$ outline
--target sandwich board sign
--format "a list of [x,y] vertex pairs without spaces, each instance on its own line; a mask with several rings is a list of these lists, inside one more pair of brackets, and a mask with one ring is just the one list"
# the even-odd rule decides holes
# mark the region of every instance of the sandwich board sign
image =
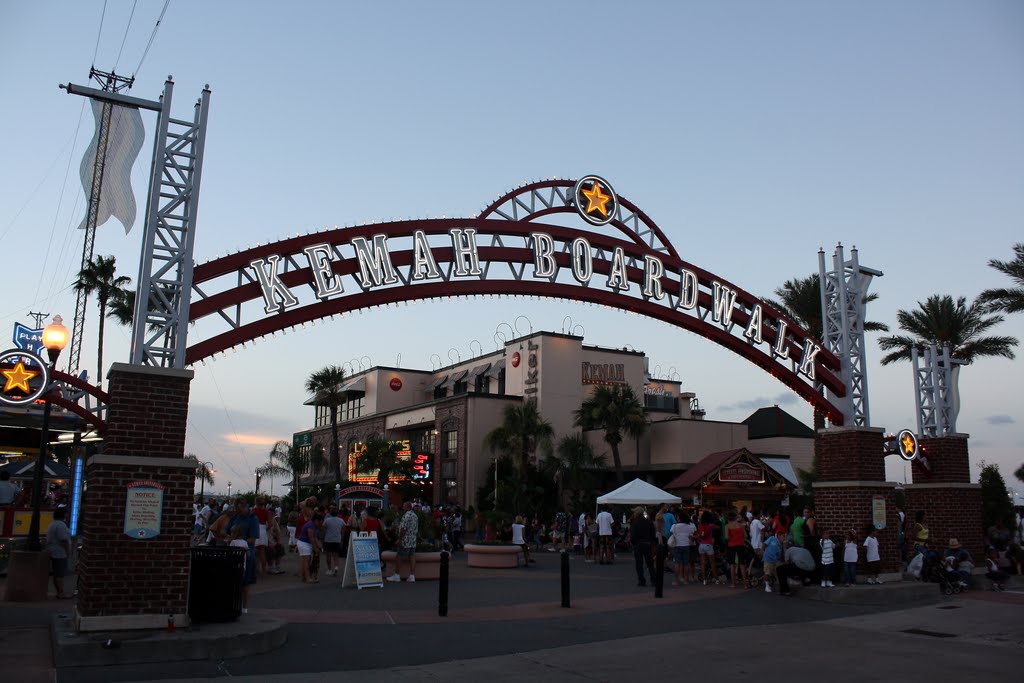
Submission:
[[380,561],[380,552],[376,532],[358,532],[350,535],[350,542],[343,577],[342,587],[353,585],[360,589],[367,587],[383,587],[383,576]]

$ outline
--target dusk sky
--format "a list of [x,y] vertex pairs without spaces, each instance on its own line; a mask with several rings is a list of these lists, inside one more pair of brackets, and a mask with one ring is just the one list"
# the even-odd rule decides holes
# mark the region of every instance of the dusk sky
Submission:
[[[382,219],[473,215],[510,189],[531,180],[600,174],[659,225],[686,260],[764,298],[785,280],[817,271],[817,249],[856,245],[862,263],[885,273],[873,283],[869,318],[895,326],[896,313],[935,293],[973,298],[984,289],[1012,284],[986,261],[1011,258],[1013,244],[1024,239],[1024,4],[1016,0],[885,2],[375,2],[207,2],[172,0],[130,95],[157,100],[167,74],[175,77],[175,117],[191,119],[191,105],[208,82],[212,95],[195,254],[196,262],[303,232]],[[214,490],[248,489],[273,443],[313,424],[303,380],[322,365],[349,361],[430,369],[433,353],[449,362],[495,348],[495,328],[520,316],[519,329],[561,331],[566,316],[585,330],[585,343],[645,350],[662,376],[675,371],[713,420],[741,421],[756,408],[776,403],[810,425],[811,409],[792,392],[746,360],[699,336],[627,313],[563,301],[465,299],[365,312],[264,341],[195,368],[186,448],[219,469]],[[6,91],[0,115],[4,163],[0,167],[0,332],[8,340],[15,322],[30,323],[29,310],[62,315],[70,328],[85,202],[77,169],[94,128],[85,100],[58,90],[58,83],[86,84],[90,65],[128,75],[137,69],[164,2],[149,0],[127,0],[109,0],[97,46],[103,1],[0,3],[0,78]],[[1009,487],[1024,488],[1011,474],[1024,459],[1023,360],[981,359],[962,371],[959,431],[970,434],[971,463],[998,462]],[[893,430],[916,427],[911,364],[880,366],[876,335],[868,335],[871,424]],[[96,254],[115,254],[120,272],[136,279],[155,114],[144,112],[147,138],[132,175],[139,213],[129,234],[113,219],[97,230]],[[105,362],[128,360],[129,331],[108,324]],[[82,356],[91,377],[96,375],[96,307],[90,304]],[[1015,315],[992,332],[1024,339],[1024,315]],[[903,463],[888,462],[888,478],[903,481]]]

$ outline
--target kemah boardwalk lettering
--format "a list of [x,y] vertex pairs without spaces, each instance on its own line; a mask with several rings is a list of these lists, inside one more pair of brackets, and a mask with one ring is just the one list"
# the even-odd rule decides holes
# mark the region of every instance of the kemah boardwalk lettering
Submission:
[[624,364],[595,364],[587,362],[582,362],[582,384],[626,384]]
[[[685,261],[653,221],[596,175],[579,180],[551,180],[527,185],[498,199],[475,217],[389,222],[329,230],[252,248],[194,267],[189,319],[194,324],[184,363],[191,364],[238,345],[312,321],[373,307],[456,296],[535,296],[598,304],[651,317],[704,336],[755,363],[825,413],[833,424],[843,424],[843,414],[819,389],[841,398],[846,395],[838,358],[778,310],[726,280]],[[583,219],[581,229],[545,222],[556,214],[573,214]],[[593,370],[594,381],[615,381],[616,369]]]
[[360,589],[367,587],[383,587],[383,577],[380,560],[380,552],[376,532],[358,532],[350,536],[350,542],[343,576],[342,587],[353,585]]

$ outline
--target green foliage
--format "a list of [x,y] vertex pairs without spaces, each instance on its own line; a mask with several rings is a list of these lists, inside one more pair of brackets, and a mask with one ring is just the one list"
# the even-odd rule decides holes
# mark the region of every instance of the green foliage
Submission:
[[[525,514],[530,515],[540,515],[544,518],[551,516],[557,508],[557,489],[553,484],[549,475],[528,464],[525,474],[514,465],[511,456],[504,456],[497,459],[499,477],[497,511],[503,515]],[[495,473],[495,464],[493,461],[488,469],[486,479],[476,492],[476,507],[485,513],[495,511],[494,489]]]
[[316,405],[330,407],[331,439],[329,458],[329,465],[337,485],[342,482],[338,433],[337,409],[346,399],[346,394],[341,389],[345,376],[343,368],[335,365],[328,365],[313,373],[306,379],[305,390],[312,395]]
[[988,265],[1011,278],[1017,286],[1010,288],[1001,288],[984,290],[978,297],[978,303],[984,305],[987,311],[992,312],[1019,313],[1024,311],[1024,243],[1016,243],[1014,247],[1014,259],[1008,262],[992,259],[988,261]]
[[979,463],[981,470],[979,477],[982,502],[982,521],[984,529],[990,528],[998,522],[1004,522],[1010,530],[1014,528],[1014,512],[1007,488],[996,464],[987,464],[983,461]]
[[1024,463],[1016,469],[1014,474],[1017,479],[1024,482]]
[[554,432],[550,423],[542,417],[533,401],[524,401],[524,403],[507,405],[504,410],[502,424],[497,427],[485,436],[484,444],[492,453],[516,458],[516,466],[521,470],[526,470],[531,456],[540,448],[545,454],[550,453]]
[[918,309],[898,311],[897,318],[900,329],[907,334],[896,335],[879,339],[879,347],[888,353],[882,359],[883,365],[912,358],[912,349],[926,347],[933,343],[940,347],[945,343],[949,343],[951,357],[961,359],[968,363],[977,358],[999,356],[1011,359],[1015,357],[1013,350],[1018,344],[1017,338],[1006,336],[984,336],[988,330],[1003,321],[1002,315],[986,315],[986,307],[977,301],[968,306],[965,297],[959,297],[955,302],[951,295],[933,295],[923,302],[918,302]]
[[544,461],[542,471],[556,484],[558,491],[558,505],[573,510],[592,507],[594,495],[593,489],[597,485],[598,477],[605,467],[604,457],[595,454],[591,445],[581,432],[562,437],[559,441],[554,453]]
[[80,270],[77,280],[72,284],[75,290],[84,291],[86,295],[95,294],[99,308],[98,339],[97,386],[101,385],[104,374],[103,361],[103,342],[108,302],[126,296],[126,289],[132,280],[128,277],[116,275],[116,260],[114,256],[97,256]]
[[617,480],[620,484],[624,481],[619,446],[625,436],[638,439],[647,428],[647,419],[646,410],[631,387],[627,385],[598,385],[575,413],[575,425],[585,431],[599,429],[605,432],[604,439],[610,446],[613,458]]

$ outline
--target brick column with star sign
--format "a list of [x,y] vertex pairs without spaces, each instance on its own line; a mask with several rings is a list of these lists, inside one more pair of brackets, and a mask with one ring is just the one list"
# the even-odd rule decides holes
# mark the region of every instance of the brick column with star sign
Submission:
[[[107,435],[102,453],[88,459],[80,535],[82,546],[78,568],[78,588],[77,623],[81,631],[124,629],[165,628],[170,614],[177,625],[186,625],[191,536],[193,521],[192,503],[195,484],[195,464],[183,458],[189,394],[192,371],[114,364],[108,374],[109,405]],[[128,485],[134,482],[154,482],[163,488],[158,534],[151,538],[131,537],[125,534]]]

